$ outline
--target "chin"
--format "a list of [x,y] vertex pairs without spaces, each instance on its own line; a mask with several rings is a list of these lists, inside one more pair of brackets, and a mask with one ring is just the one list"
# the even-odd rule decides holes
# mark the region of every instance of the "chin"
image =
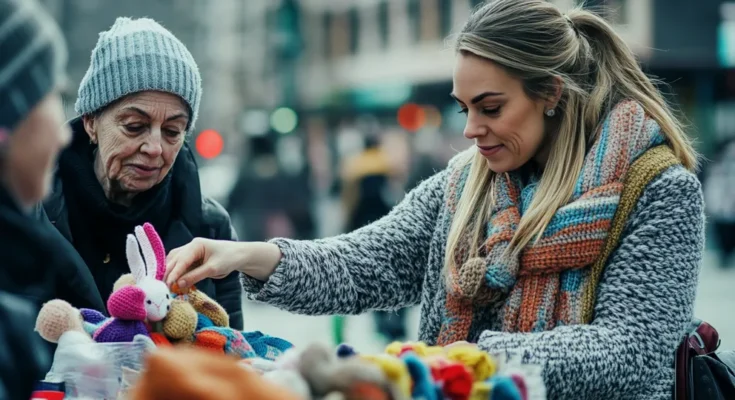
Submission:
[[511,163],[506,162],[505,160],[501,161],[497,161],[493,160],[493,161],[486,159],[487,164],[489,169],[496,174],[500,174],[512,171],[517,168],[512,167]]

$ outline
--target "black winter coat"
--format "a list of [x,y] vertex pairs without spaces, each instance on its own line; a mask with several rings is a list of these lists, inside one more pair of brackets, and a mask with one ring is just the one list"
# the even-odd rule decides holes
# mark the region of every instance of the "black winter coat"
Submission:
[[[59,233],[71,243],[79,254],[76,274],[69,274],[68,279],[74,279],[79,290],[76,304],[73,298],[70,302],[75,306],[97,302],[106,303],[114,283],[122,274],[130,272],[125,255],[125,236],[133,231],[134,226],[149,222],[157,229],[167,251],[186,244],[196,237],[224,240],[237,240],[237,236],[231,225],[229,216],[222,206],[201,194],[197,163],[188,145],[183,146],[173,166],[162,183],[134,198],[132,207],[126,209],[107,201],[101,187],[94,176],[93,165],[93,148],[80,120],[71,121],[73,136],[72,145],[61,154],[58,167],[54,177],[52,193],[36,214],[39,219],[50,221]],[[236,272],[221,280],[206,279],[195,286],[220,303],[230,315],[230,326],[241,330],[243,325],[239,273]]]

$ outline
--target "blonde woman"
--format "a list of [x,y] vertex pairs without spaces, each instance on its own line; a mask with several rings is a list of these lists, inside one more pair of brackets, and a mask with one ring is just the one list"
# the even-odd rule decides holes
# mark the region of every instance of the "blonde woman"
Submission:
[[700,184],[692,172],[698,165],[695,151],[660,93],[642,71],[629,48],[603,19],[579,8],[564,15],[552,4],[539,0],[495,0],[476,10],[457,37],[453,95],[467,119],[464,135],[473,142],[472,148],[455,157],[446,169],[421,184],[384,218],[351,234],[315,241],[272,240],[268,243],[235,243],[198,240],[169,254],[168,281],[188,285],[208,276],[223,276],[234,269],[243,272],[243,287],[250,296],[290,311],[307,314],[357,314],[373,309],[394,309],[421,303],[420,339],[429,343],[473,342],[490,353],[512,352],[522,355],[524,361],[543,365],[549,397],[568,399],[664,399],[672,396],[674,351],[690,318],[703,248],[703,204]]

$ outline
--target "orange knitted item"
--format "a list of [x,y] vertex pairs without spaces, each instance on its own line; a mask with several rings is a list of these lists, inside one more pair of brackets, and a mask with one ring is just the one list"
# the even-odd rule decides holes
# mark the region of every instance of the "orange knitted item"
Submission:
[[194,349],[184,348],[162,349],[150,354],[145,370],[131,393],[131,400],[220,400],[243,399],[272,400],[304,400],[292,393],[287,389],[270,382],[256,373],[240,366],[234,359]]
[[209,331],[199,332],[196,336],[194,344],[197,347],[209,350],[219,354],[224,354],[224,350],[227,340],[227,338],[215,332]]
[[149,334],[151,339],[157,347],[172,347],[172,345],[168,339],[163,335],[159,333],[154,332]]

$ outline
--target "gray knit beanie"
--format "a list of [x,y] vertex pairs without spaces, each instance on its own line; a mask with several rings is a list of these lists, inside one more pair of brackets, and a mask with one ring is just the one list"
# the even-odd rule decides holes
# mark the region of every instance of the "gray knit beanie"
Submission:
[[55,22],[35,0],[0,0],[0,130],[12,133],[20,122],[24,120],[37,103],[58,86],[63,78],[67,59],[67,51],[62,35]]
[[201,79],[198,67],[191,54],[184,45],[170,32],[153,20],[146,18],[134,19],[122,17],[116,20],[110,30],[101,32],[97,43],[92,52],[90,66],[80,84],[75,110],[80,115],[90,114],[129,94],[150,90],[168,92],[179,96],[188,104],[192,115],[188,127],[193,127],[197,117],[201,93]]

